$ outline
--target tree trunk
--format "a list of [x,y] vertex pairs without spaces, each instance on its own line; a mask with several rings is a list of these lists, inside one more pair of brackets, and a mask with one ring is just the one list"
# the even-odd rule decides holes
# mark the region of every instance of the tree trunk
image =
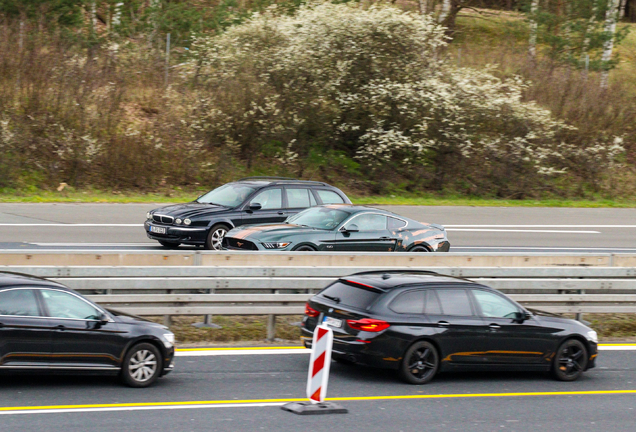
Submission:
[[121,25],[122,8],[125,4],[123,2],[119,2],[115,4],[114,9],[112,20],[112,27],[114,28],[120,25]]
[[450,13],[451,9],[451,0],[442,0],[442,8],[438,20],[439,23],[444,24]]
[[627,0],[621,0],[620,3],[618,20],[620,21],[620,20],[624,19],[626,10]]
[[427,4],[426,0],[418,0],[419,11],[422,15],[426,13],[427,13]]
[[[603,63],[608,62],[611,58],[613,50],[615,32],[618,18],[619,0],[608,0],[608,8],[606,13],[605,28],[605,32],[612,36],[604,44],[603,51],[601,59]],[[606,89],[608,86],[609,70],[604,70],[601,74],[601,79],[600,84],[602,89]]]
[[598,12],[598,4],[595,0],[592,4],[592,8],[590,17],[588,21],[588,25],[587,25],[583,42],[581,56],[581,61],[584,62],[588,53],[588,50],[590,42],[590,36],[593,31],[596,24],[596,20]]
[[529,43],[528,54],[530,58],[533,62],[536,61],[536,50],[537,36],[538,24],[536,20],[536,14],[538,11],[539,4],[539,0],[532,0],[530,12],[530,28]]

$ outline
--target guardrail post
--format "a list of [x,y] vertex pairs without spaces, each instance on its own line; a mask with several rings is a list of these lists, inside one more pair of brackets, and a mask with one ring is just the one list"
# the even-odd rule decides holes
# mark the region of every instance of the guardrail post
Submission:
[[[583,316],[583,313],[576,313],[575,318],[577,321],[581,321]],[[578,290],[578,293],[581,294],[585,294],[585,290]]]
[[270,341],[274,341],[276,333],[276,315],[271,315],[271,314],[267,316],[267,340]]
[[163,324],[167,327],[171,327],[172,324],[172,320],[171,315],[164,315],[163,318]]

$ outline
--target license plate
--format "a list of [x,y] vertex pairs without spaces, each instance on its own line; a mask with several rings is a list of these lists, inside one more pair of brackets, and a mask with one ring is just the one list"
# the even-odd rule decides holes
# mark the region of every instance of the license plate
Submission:
[[162,227],[150,226],[150,232],[156,233],[159,234],[166,234],[166,228]]
[[327,316],[326,316],[323,321],[323,323],[332,327],[336,327],[338,328],[342,327],[342,320]]

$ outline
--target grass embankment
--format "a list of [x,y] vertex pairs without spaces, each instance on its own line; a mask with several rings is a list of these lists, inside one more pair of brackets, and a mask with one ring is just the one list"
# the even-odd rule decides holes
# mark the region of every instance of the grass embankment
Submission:
[[[448,195],[422,194],[374,196],[364,196],[352,194],[348,194],[354,204],[369,205],[409,205],[432,206],[468,206],[491,207],[560,207],[583,208],[636,208],[636,199],[610,199],[600,198],[593,200],[560,199],[556,198],[536,200],[532,199],[525,200],[497,199]],[[0,203],[167,203],[177,203],[188,202],[208,191],[203,189],[193,190],[174,189],[161,192],[142,193],[136,192],[110,192],[94,190],[61,192],[41,190],[26,192],[0,193]]]

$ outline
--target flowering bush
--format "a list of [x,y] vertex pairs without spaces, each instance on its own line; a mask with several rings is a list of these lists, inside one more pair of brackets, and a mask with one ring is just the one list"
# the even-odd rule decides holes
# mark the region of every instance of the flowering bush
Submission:
[[549,111],[522,99],[526,85],[519,77],[505,80],[496,77],[492,69],[480,70],[457,67],[441,59],[446,42],[443,29],[429,17],[401,11],[389,6],[374,6],[366,10],[347,4],[320,3],[303,7],[293,16],[278,14],[274,8],[216,37],[198,37],[192,46],[193,58],[186,71],[205,89],[206,97],[201,99],[199,113],[190,126],[205,134],[209,146],[228,146],[251,164],[255,157],[272,146],[278,149],[277,157],[285,164],[300,163],[317,144],[326,151],[342,152],[359,161],[381,180],[387,172],[395,172],[417,184],[440,189],[461,181],[468,182],[470,191],[477,193],[493,189],[500,194],[522,195],[547,176],[565,172],[575,157],[578,163],[614,159],[620,150],[612,138],[608,143],[595,141],[592,149],[567,142],[577,133],[575,129],[552,117]]

